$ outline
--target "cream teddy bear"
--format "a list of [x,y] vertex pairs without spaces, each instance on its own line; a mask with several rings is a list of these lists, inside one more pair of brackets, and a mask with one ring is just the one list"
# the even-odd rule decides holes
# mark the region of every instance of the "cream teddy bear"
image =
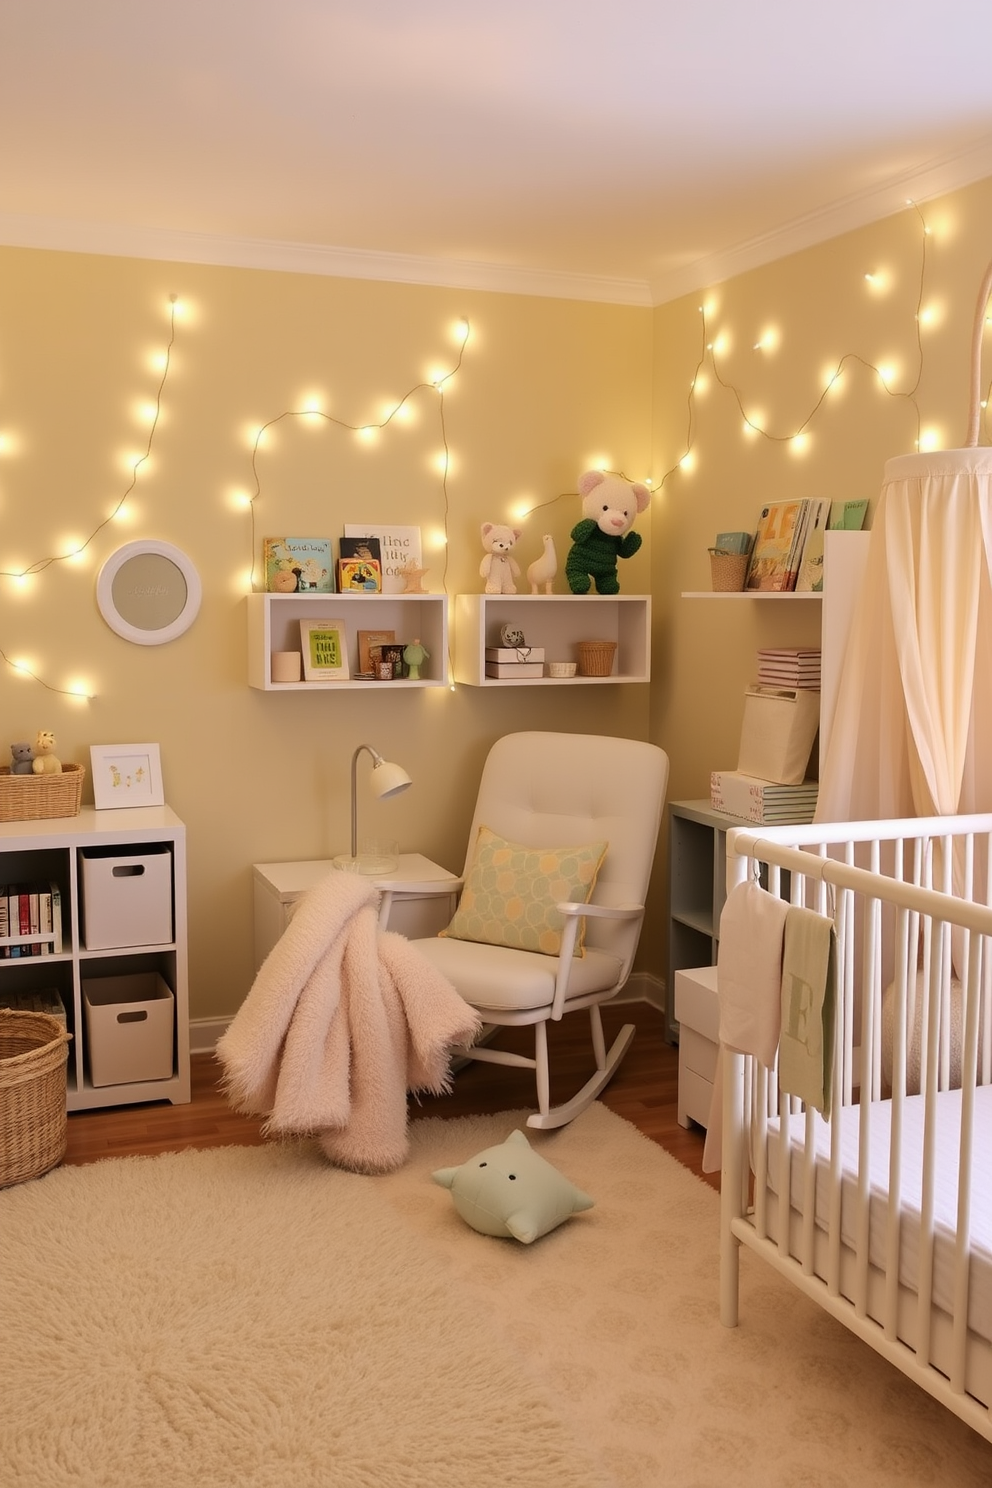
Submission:
[[489,594],[513,594],[517,593],[515,581],[520,573],[519,565],[511,555],[511,551],[521,534],[520,530],[488,522],[483,524],[481,530],[482,540],[486,555],[480,567],[480,575],[485,581],[484,593]]
[[54,755],[55,745],[54,733],[50,731],[38,731],[34,747],[34,758],[32,762],[32,770],[34,774],[62,773],[62,762]]

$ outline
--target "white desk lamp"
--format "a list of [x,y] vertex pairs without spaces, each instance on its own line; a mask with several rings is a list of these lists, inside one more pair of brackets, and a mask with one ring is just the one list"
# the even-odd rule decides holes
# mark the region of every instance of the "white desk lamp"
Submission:
[[397,865],[395,857],[372,853],[359,856],[357,848],[357,765],[360,754],[364,751],[372,757],[373,765],[370,782],[374,797],[385,799],[399,794],[412,784],[411,778],[400,765],[385,760],[369,744],[361,744],[354,751],[351,768],[351,857],[338,856],[334,860],[335,866],[355,872],[370,874],[384,874],[393,871]]

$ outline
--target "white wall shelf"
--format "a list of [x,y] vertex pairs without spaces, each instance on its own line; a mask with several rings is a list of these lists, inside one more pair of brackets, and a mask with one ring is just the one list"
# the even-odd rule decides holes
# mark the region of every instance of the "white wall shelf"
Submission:
[[[455,596],[453,674],[458,683],[486,687],[573,687],[592,684],[641,683],[650,681],[651,598],[643,595],[488,595],[480,593]],[[485,649],[501,645],[500,634],[503,624],[511,624],[523,631],[527,645],[544,648],[546,662],[576,660],[576,642],[590,640],[612,640],[618,644],[612,675],[601,677],[506,679],[485,676]]]
[[736,602],[747,601],[769,601],[801,603],[811,601],[822,601],[822,592],[778,592],[747,590],[745,591],[683,591],[680,598],[691,600],[724,601]]
[[[73,1110],[164,1100],[182,1104],[190,1102],[189,1027],[187,953],[185,826],[168,807],[98,810],[86,806],[74,817],[0,823],[0,883],[57,883],[61,894],[62,952],[0,958],[0,991],[6,994],[30,994],[55,989],[63,1002],[70,1034],[67,1071],[67,1108]],[[158,972],[173,994],[172,1074],[167,1078],[94,1086],[90,1077],[82,988],[83,978],[129,977],[146,972]],[[171,926],[171,940],[160,944],[86,949],[85,916],[80,887],[82,854],[95,852],[120,857],[140,857],[151,853],[168,855],[167,890],[171,903],[162,906],[162,919]]]
[[[292,594],[254,593],[247,596],[248,646],[248,678],[250,687],[271,692],[346,690],[367,687],[417,688],[447,686],[448,680],[447,596],[443,595],[337,594],[306,596]],[[281,683],[271,681],[270,659],[273,652],[301,650],[299,623],[301,619],[342,619],[345,623],[351,680]],[[361,629],[394,630],[397,642],[406,643],[419,639],[430,655],[419,680],[399,679],[389,682],[353,679],[358,669],[357,632]]]

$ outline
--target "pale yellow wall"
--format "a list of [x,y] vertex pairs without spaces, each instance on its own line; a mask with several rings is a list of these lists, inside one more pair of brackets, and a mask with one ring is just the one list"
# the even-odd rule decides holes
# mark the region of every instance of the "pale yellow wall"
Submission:
[[[90,537],[81,564],[54,563],[23,588],[0,576],[0,652],[32,663],[42,683],[0,667],[1,744],[52,726],[64,758],[87,762],[90,743],[159,742],[167,797],[189,828],[192,1013],[201,1018],[232,1013],[251,983],[251,862],[326,856],[348,839],[350,752],[365,740],[403,760],[416,786],[390,805],[362,801],[362,823],[458,869],[478,771],[490,742],[511,728],[563,728],[652,738],[671,753],[671,799],[706,796],[710,770],[735,764],[745,690],[759,645],[815,643],[820,631],[815,607],[682,601],[681,591],[709,587],[708,546],[721,528],[753,528],[761,502],[793,495],[876,498],[886,457],[913,450],[919,426],[947,446],[964,439],[973,304],[992,245],[992,181],[923,207],[929,229],[924,272],[922,219],[915,209],[656,310],[21,250],[0,250],[0,570],[17,572]],[[478,592],[481,521],[510,520],[515,503],[552,503],[527,519],[519,553],[526,565],[550,529],[563,560],[578,500],[556,500],[593,461],[661,480],[691,445],[695,468],[668,475],[640,527],[646,546],[622,571],[624,592],[653,592],[655,623],[652,687],[265,695],[245,686],[245,594],[252,555],[251,519],[235,497],[253,489],[250,431],[316,396],[346,424],[375,423],[416,384],[458,360],[451,329],[462,315],[473,328],[459,373],[447,385],[444,408],[452,464],[447,493],[448,567],[434,554],[429,587]],[[259,458],[255,537],[287,531],[337,535],[349,518],[444,525],[447,502],[433,462],[442,445],[436,394],[421,388],[410,401],[417,418],[365,445],[341,427],[282,418]],[[95,572],[119,544],[140,536],[174,541],[190,555],[204,579],[203,611],[190,633],[163,647],[134,647],[107,630],[95,606]],[[158,385],[149,358],[167,343],[170,293],[183,305],[151,458],[124,506],[126,520],[95,530],[127,489],[126,455],[141,452],[148,432],[137,415]],[[664,838],[638,965],[664,976]],[[745,437],[733,387],[753,417],[780,438]],[[887,395],[871,367],[892,363],[897,392],[918,386],[913,399]],[[98,696],[85,704],[54,691],[82,678]],[[842,381],[814,413],[828,371],[845,359]],[[787,439],[810,417],[808,452],[797,457]],[[699,304],[707,303],[706,339],[725,338],[715,366],[705,347]],[[753,350],[769,325],[778,329],[777,351]],[[699,360],[709,386],[689,397]],[[889,276],[884,292],[868,285],[866,272]],[[920,291],[931,322],[916,330]]]
[[[253,489],[249,432],[318,394],[329,412],[350,424],[379,423],[385,407],[458,358],[451,330],[462,315],[472,324],[460,372],[447,385],[444,414],[452,464],[447,489],[448,592],[479,592],[480,523],[509,520],[515,502],[554,503],[525,521],[519,552],[523,566],[538,554],[543,531],[555,534],[562,565],[578,498],[555,501],[594,460],[643,475],[650,462],[651,313],[645,309],[46,252],[1,250],[0,260],[0,570],[16,573],[90,538],[81,563],[53,563],[23,587],[0,577],[0,652],[31,664],[41,682],[0,667],[0,747],[52,727],[63,758],[88,763],[91,743],[159,742],[167,800],[188,827],[191,1011],[198,1019],[232,1013],[252,978],[250,866],[254,861],[323,857],[348,845],[350,753],[364,740],[403,762],[415,787],[390,804],[361,800],[362,824],[459,869],[478,772],[490,742],[509,729],[561,728],[647,737],[648,687],[379,691],[271,695],[246,687],[246,576],[253,557],[250,518],[236,495]],[[370,446],[335,425],[282,419],[259,458],[255,534],[338,535],[348,519],[445,525],[445,496],[433,461],[442,448],[436,394],[422,389],[411,399],[415,421],[391,426]],[[95,603],[96,571],[118,546],[139,536],[174,542],[194,560],[205,587],[201,615],[187,635],[161,647],[131,645],[105,627]],[[129,486],[125,457],[143,450],[148,433],[139,409],[153,400],[159,376],[149,358],[167,345],[170,294],[182,305],[153,450],[119,521],[97,530]],[[622,570],[625,593],[646,592],[650,571],[649,523],[642,520],[645,549]],[[97,695],[85,703],[59,693],[79,678]],[[440,589],[444,567],[437,553],[430,557],[429,588]]]
[[[735,767],[745,687],[755,676],[755,652],[760,646],[818,644],[819,617],[810,603],[686,601],[679,594],[710,587],[708,548],[719,530],[752,530],[765,501],[804,496],[877,500],[886,458],[914,451],[920,430],[939,447],[956,447],[966,438],[971,336],[977,295],[992,249],[992,180],[774,263],[655,310],[654,475],[666,478],[654,504],[652,572],[656,624],[650,736],[664,741],[672,757],[671,800],[707,797],[710,770]],[[752,419],[778,437],[746,436],[736,394]],[[775,351],[753,349],[770,327],[779,333]],[[809,438],[801,456],[787,438],[805,424]],[[872,368],[896,368],[892,397]],[[843,362],[842,378],[818,406],[828,376]],[[699,361],[706,387],[688,400]],[[677,466],[690,443],[694,468],[685,472]]]

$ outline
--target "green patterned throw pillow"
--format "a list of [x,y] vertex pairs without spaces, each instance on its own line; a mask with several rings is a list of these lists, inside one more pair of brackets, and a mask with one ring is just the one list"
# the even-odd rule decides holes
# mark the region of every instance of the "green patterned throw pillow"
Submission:
[[[565,917],[554,907],[559,902],[589,902],[608,844],[604,842],[570,847],[532,848],[504,840],[486,826],[481,826],[457,911],[442,935],[551,955],[559,954]],[[584,921],[580,923],[574,954],[583,955]]]

